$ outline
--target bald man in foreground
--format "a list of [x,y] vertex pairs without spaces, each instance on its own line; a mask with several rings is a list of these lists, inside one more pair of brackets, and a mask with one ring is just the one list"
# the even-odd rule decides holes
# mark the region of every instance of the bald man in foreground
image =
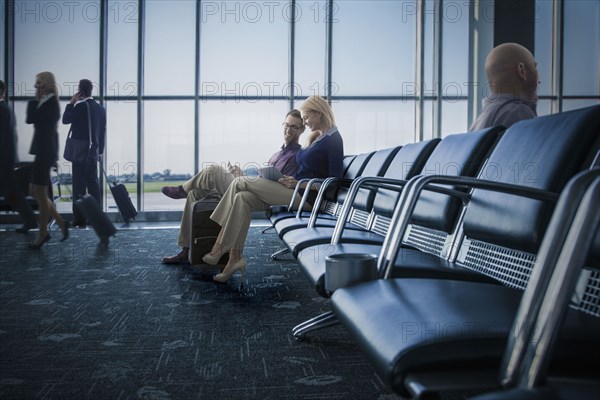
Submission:
[[527,48],[515,43],[504,43],[493,48],[486,59],[485,68],[491,94],[483,100],[483,108],[481,113],[470,128],[470,131],[501,125],[508,127],[521,120],[537,117],[536,107],[538,86],[540,77],[537,68],[537,63],[532,54]]

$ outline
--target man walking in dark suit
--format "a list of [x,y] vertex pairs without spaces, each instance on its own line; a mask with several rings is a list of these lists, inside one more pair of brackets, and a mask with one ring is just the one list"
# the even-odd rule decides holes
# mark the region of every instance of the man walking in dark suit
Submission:
[[75,201],[88,193],[101,205],[102,201],[101,190],[98,177],[98,162],[102,160],[102,155],[105,147],[106,125],[106,111],[100,104],[91,97],[93,86],[92,82],[86,78],[79,81],[78,91],[72,97],[64,112],[62,119],[63,124],[71,124],[72,138],[89,141],[91,136],[91,145],[86,162],[72,162],[72,183],[74,226],[84,227],[86,222],[84,217],[75,205]]
[[33,211],[27,202],[24,194],[19,188],[13,172],[14,165],[18,160],[17,151],[16,120],[13,112],[8,106],[4,98],[6,87],[4,82],[0,80],[0,195],[3,195],[9,203],[14,203],[19,214],[24,222],[23,226],[17,228],[17,232],[24,233],[33,228],[37,227],[37,223]]

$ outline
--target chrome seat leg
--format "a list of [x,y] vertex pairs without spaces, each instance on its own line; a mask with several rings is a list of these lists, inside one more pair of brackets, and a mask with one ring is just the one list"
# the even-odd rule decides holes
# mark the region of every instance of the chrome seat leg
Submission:
[[263,234],[267,232],[272,229],[274,229],[274,226],[272,225],[268,227],[267,227],[262,230],[261,231],[262,235]]
[[286,247],[287,248],[283,248],[277,251],[270,256],[270,260],[272,261],[277,259],[279,256],[290,253],[290,250]]
[[340,324],[340,321],[336,317],[332,311],[331,311],[321,314],[302,323],[293,328],[292,332],[295,339],[303,339],[306,334],[313,331],[333,326]]

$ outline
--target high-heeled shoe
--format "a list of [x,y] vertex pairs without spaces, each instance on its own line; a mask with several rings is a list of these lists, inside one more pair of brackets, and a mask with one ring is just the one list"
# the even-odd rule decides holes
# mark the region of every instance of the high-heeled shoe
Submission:
[[24,234],[28,232],[29,230],[37,228],[37,223],[29,224],[25,223],[27,224],[24,224],[20,227],[15,229],[15,232]]
[[46,236],[39,242],[33,242],[28,245],[30,249],[41,249],[42,246],[51,239],[51,238],[50,234],[46,234]]
[[226,249],[223,249],[223,248],[219,251],[218,251],[216,256],[214,256],[209,253],[208,253],[202,257],[202,261],[207,264],[212,265],[217,265],[222,256],[228,252],[230,250]]
[[245,258],[242,258],[239,260],[229,268],[227,266],[222,273],[217,274],[213,276],[213,280],[220,283],[226,283],[232,276],[234,274],[239,270],[240,272],[241,278],[243,281],[243,277],[247,264]]
[[64,219],[63,225],[61,228],[62,237],[60,241],[61,242],[63,242],[69,238],[69,221],[65,220]]

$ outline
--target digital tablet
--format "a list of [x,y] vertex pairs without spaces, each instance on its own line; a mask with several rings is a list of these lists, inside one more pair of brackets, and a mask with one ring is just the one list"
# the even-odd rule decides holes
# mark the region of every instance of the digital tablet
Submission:
[[270,167],[259,168],[258,171],[259,174],[262,178],[277,182],[279,179],[283,177],[283,175],[277,168],[273,166],[268,166]]

